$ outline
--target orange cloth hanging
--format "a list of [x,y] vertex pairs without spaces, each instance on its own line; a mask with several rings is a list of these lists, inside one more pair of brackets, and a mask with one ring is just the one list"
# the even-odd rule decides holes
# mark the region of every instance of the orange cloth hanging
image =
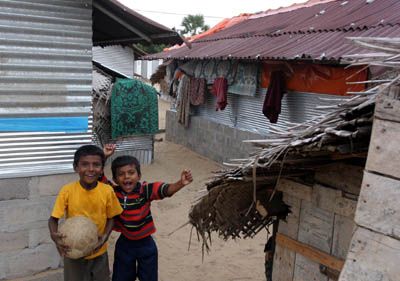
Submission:
[[[287,80],[287,89],[292,91],[303,92],[338,95],[346,95],[347,92],[356,92],[365,90],[365,84],[356,84],[350,85],[345,83],[350,82],[364,81],[367,80],[368,73],[367,68],[363,70],[363,66],[352,67],[345,69],[344,66],[339,66],[321,65],[310,63],[293,63],[289,65],[293,72]],[[276,65],[271,65],[267,63],[264,63],[262,68],[261,81],[261,88],[267,88],[269,84],[270,74]]]

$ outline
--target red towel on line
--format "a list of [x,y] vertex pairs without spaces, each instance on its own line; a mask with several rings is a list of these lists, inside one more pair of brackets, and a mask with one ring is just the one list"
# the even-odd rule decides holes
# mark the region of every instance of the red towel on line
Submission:
[[212,88],[211,92],[217,97],[217,101],[216,110],[224,110],[227,104],[227,96],[228,86],[227,79],[222,77],[220,77],[215,79]]

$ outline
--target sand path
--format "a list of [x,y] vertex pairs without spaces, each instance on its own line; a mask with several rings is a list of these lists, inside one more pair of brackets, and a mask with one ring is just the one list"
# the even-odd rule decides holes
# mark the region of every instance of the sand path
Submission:
[[[148,181],[155,181],[162,180],[170,183],[178,180],[182,169],[190,168],[194,177],[194,182],[170,198],[152,203],[152,211],[157,229],[155,237],[159,250],[159,281],[229,281],[252,280],[265,280],[264,269],[264,255],[263,250],[267,235],[266,231],[261,232],[253,239],[224,241],[213,235],[213,243],[210,254],[206,255],[202,263],[201,243],[197,241],[197,237],[194,233],[189,252],[188,247],[191,226],[187,226],[170,235],[169,234],[188,221],[188,212],[193,201],[200,195],[200,191],[204,189],[204,184],[212,175],[212,171],[218,170],[220,166],[216,163],[191,151],[182,146],[166,141],[163,134],[156,136],[165,140],[155,143],[155,159],[153,164],[142,168],[142,179]],[[163,128],[165,109],[169,106],[164,102],[160,102],[160,128]],[[110,243],[109,253],[113,253],[113,243]],[[115,241],[117,234],[113,233],[111,242]],[[109,261],[112,263],[112,256]]]

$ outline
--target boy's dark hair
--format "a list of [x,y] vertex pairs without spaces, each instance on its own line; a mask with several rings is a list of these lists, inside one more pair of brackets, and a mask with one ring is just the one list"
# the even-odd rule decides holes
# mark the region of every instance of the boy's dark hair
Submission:
[[112,164],[111,165],[112,175],[114,179],[116,178],[117,174],[117,170],[122,167],[128,165],[134,165],[139,176],[141,175],[140,164],[140,163],[137,158],[136,158],[132,156],[127,155],[123,156],[120,156],[113,160]]
[[106,160],[105,155],[102,149],[97,146],[93,145],[84,145],[79,148],[76,151],[74,155],[74,160],[73,164],[74,168],[77,167],[81,157],[92,155],[95,155],[100,156],[102,163],[103,168]]

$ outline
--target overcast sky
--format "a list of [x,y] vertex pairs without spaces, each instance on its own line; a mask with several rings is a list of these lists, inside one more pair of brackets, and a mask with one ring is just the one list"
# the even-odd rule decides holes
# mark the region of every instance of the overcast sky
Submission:
[[229,18],[240,14],[241,13],[253,13],[281,7],[288,6],[294,3],[302,3],[307,1],[305,0],[222,0],[192,0],[188,1],[168,0],[117,0],[139,13],[161,24],[170,28],[175,27],[179,29],[183,18],[189,14],[202,14],[205,19],[205,23],[212,27],[224,18]]

